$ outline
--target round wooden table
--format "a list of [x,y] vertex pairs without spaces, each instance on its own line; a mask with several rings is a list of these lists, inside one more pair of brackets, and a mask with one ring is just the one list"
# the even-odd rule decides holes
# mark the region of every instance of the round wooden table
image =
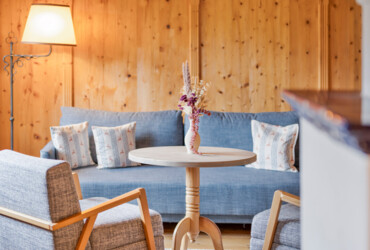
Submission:
[[173,237],[173,249],[186,249],[189,241],[194,242],[201,231],[206,233],[211,237],[215,250],[223,249],[221,234],[220,230],[214,222],[207,218],[200,216],[199,209],[200,198],[199,197],[200,176],[199,167],[223,167],[250,164],[256,160],[256,155],[248,151],[238,149],[215,147],[200,147],[199,151],[202,155],[188,154],[185,146],[170,146],[166,147],[152,147],[133,150],[129,153],[129,160],[145,164],[174,167],[186,167],[186,215],[176,226]]

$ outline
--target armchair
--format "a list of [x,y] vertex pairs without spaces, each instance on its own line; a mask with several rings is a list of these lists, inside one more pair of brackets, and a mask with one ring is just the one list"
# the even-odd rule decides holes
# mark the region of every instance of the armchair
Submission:
[[[126,249],[163,249],[163,228],[160,215],[153,210],[149,210],[144,188],[139,188],[110,200],[103,198],[92,198],[83,200],[77,174],[72,174],[69,164],[63,161],[49,160],[37,158],[3,149],[0,154],[0,245],[8,249],[36,248],[41,249],[109,249],[113,248]],[[123,204],[135,199],[138,200],[139,207],[129,204]]]
[[[272,249],[287,250],[291,250],[300,249],[300,197],[278,190],[274,194],[271,209],[262,212],[258,214],[253,218],[250,246],[250,250],[268,250]],[[282,201],[289,204],[282,205]]]

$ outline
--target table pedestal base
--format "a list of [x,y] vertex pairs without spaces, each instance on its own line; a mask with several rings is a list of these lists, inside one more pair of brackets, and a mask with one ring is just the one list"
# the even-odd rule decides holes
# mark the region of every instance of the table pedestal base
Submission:
[[215,223],[209,219],[204,217],[200,217],[199,208],[200,199],[199,198],[199,168],[186,168],[186,214],[185,218],[180,221],[177,225],[174,232],[173,237],[173,244],[172,246],[173,250],[180,250],[187,249],[188,241],[194,242],[199,234],[200,231],[207,233],[211,237],[215,250],[223,250],[223,246],[222,242],[221,233],[219,229]]
[[[190,227],[191,219],[188,217],[183,218],[177,225],[173,237],[173,247],[172,245],[173,250],[177,250],[179,249],[183,250],[187,249],[188,244],[189,240],[189,235],[186,233],[190,232]],[[207,234],[211,237],[215,250],[223,250],[223,246],[222,242],[221,233],[219,229],[215,223],[209,219],[204,217],[199,217],[199,230]]]

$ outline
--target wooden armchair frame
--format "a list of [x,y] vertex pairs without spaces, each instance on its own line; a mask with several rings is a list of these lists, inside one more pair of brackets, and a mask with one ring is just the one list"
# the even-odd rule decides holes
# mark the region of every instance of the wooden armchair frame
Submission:
[[265,235],[264,245],[263,246],[263,250],[270,250],[272,246],[273,241],[278,223],[278,219],[282,202],[287,202],[296,206],[300,207],[300,197],[284,192],[280,190],[276,190],[278,191],[275,191],[273,199],[268,223]]
[[[93,226],[99,213],[128,202],[137,199],[141,215],[141,219],[144,229],[147,245],[149,250],[155,250],[155,244],[153,231],[146,195],[145,189],[139,188],[109,200],[98,205],[55,223],[51,223],[48,221],[14,211],[6,208],[0,207],[0,214],[35,226],[50,231],[54,231],[82,220],[86,219],[85,223],[77,244],[76,249],[79,250],[85,249],[87,243],[93,229]],[[80,185],[77,173],[73,173],[73,177],[75,184],[78,197],[81,201],[82,195]]]

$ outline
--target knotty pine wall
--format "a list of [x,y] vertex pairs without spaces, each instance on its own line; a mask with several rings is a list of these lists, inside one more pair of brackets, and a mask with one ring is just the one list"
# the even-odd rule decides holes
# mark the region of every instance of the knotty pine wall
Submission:
[[[181,63],[189,57],[189,21],[188,4],[186,0],[52,0],[48,1],[22,0],[2,0],[0,4],[0,47],[1,57],[9,53],[9,46],[4,42],[8,32],[12,30],[20,41],[31,2],[44,2],[68,4],[72,6],[77,43],[77,48],[54,46],[51,57],[26,61],[22,68],[16,67],[17,73],[15,77],[15,150],[37,156],[43,145],[50,140],[49,126],[58,124],[62,105],[117,111],[149,111],[175,109],[182,85]],[[253,112],[290,110],[288,106],[280,97],[281,89],[320,89],[319,78],[319,61],[320,43],[319,28],[320,20],[318,10],[319,0],[200,0],[200,73],[202,79],[213,82],[209,94],[209,109],[221,111]],[[359,90],[361,81],[360,69],[361,57],[361,10],[354,0],[329,0],[329,7],[329,89]],[[5,71],[0,71],[0,149],[10,148],[10,127],[9,123],[10,101],[9,78]],[[47,53],[47,46],[19,44],[15,46],[15,53]]]

